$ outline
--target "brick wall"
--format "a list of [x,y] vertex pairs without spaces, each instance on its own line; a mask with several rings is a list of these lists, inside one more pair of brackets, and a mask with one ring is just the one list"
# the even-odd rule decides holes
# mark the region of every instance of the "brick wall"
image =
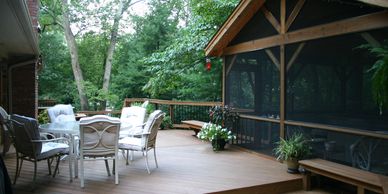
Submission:
[[[33,104],[34,106],[30,109],[31,111],[26,112],[29,116],[37,118],[38,110],[38,80],[36,79],[38,75],[38,66],[34,64],[30,67],[30,72],[26,72],[28,75],[26,79],[23,81],[33,83],[33,85],[29,86],[30,88],[29,87],[31,93],[30,97],[32,98],[28,100],[26,99],[23,101]],[[36,33],[37,36],[38,34],[38,19],[39,13],[38,15],[39,7],[39,0],[27,0],[28,7],[31,19],[31,22],[34,29]],[[18,110],[20,110],[19,107]],[[24,80],[19,80],[22,81]]]
[[37,113],[37,91],[36,66],[34,63],[26,65],[19,67],[14,68],[11,73],[12,81],[11,79],[12,85],[12,113],[19,114],[35,118]]
[[37,33],[38,27],[38,16],[39,4],[39,0],[27,0],[27,3],[31,18],[32,25],[33,27],[36,31]]

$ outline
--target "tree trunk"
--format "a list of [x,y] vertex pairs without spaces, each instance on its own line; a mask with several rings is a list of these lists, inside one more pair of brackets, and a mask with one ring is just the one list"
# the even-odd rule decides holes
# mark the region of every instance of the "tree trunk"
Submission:
[[[114,22],[112,27],[110,43],[109,47],[106,54],[107,57],[105,63],[105,69],[104,73],[103,86],[102,88],[104,92],[108,93],[110,81],[112,65],[113,56],[117,40],[119,24],[120,21],[124,12],[125,11],[129,8],[131,0],[123,0],[125,1],[120,1],[119,8],[118,8],[114,18]],[[106,101],[102,102],[103,109],[107,108],[106,107]]]
[[75,38],[71,30],[70,25],[68,6],[67,0],[62,0],[63,21],[63,25],[65,34],[66,41],[70,51],[72,67],[73,72],[77,87],[80,100],[81,110],[88,110],[88,100],[86,96],[85,91],[84,85],[83,83],[84,81],[81,68],[80,68],[78,52],[78,47],[77,49]]

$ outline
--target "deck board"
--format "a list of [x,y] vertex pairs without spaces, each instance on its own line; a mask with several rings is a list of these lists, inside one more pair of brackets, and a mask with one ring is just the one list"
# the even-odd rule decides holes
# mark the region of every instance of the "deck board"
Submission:
[[[108,177],[105,168],[103,161],[91,161],[87,162],[85,172],[85,189],[80,188],[79,179],[75,179],[74,182],[69,182],[68,161],[66,160],[60,162],[60,174],[53,178],[48,175],[47,166],[46,162],[40,162],[38,166],[37,185],[34,193],[40,193],[44,194],[53,193],[130,193],[163,194],[198,193],[205,193],[222,191],[286,181],[301,180],[300,175],[295,175],[286,173],[286,166],[276,161],[236,149],[227,145],[227,150],[219,152],[213,152],[209,142],[204,142],[192,136],[192,131],[188,130],[161,130],[158,135],[157,144],[157,153],[159,168],[155,168],[152,151],[150,154],[150,162],[151,176],[146,173],[144,161],[140,153],[135,153],[135,159],[130,165],[126,166],[120,154],[121,159],[119,163],[119,185],[114,185],[114,176]],[[29,162],[24,162],[21,174],[14,188],[15,193],[31,193],[30,186],[32,179],[33,165]],[[15,154],[11,152],[3,157],[12,180],[14,176],[16,159]]]

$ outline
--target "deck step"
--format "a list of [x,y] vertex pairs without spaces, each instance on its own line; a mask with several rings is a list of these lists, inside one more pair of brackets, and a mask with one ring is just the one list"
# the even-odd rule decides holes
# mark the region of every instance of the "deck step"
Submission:
[[281,194],[283,193],[297,191],[302,190],[303,187],[302,182],[302,177],[299,178],[285,181],[284,181],[265,184],[241,188],[239,188],[228,190],[209,193],[210,194],[239,194],[243,193],[256,194]]

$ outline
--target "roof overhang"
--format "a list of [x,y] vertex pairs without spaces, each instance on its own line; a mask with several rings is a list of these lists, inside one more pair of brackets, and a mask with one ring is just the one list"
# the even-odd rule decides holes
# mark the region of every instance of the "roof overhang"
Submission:
[[388,8],[388,1],[386,0],[358,0],[361,2],[369,4],[378,6],[383,7],[384,7]]
[[23,61],[26,60],[30,60],[39,56],[39,50],[38,39],[37,34],[32,25],[31,18],[29,13],[28,6],[25,0],[1,0],[0,5],[0,62],[10,63]]
[[[223,55],[224,50],[240,31],[249,21],[256,13],[262,6],[266,0],[242,0],[233,12],[212,38],[209,42],[205,48],[205,56],[212,56],[219,57]],[[369,4],[382,7],[388,7],[388,0],[358,0],[358,1]]]
[[206,56],[221,56],[223,50],[233,39],[260,8],[264,4],[265,0],[242,0],[233,12],[218,31],[213,37],[207,45],[205,51]]

